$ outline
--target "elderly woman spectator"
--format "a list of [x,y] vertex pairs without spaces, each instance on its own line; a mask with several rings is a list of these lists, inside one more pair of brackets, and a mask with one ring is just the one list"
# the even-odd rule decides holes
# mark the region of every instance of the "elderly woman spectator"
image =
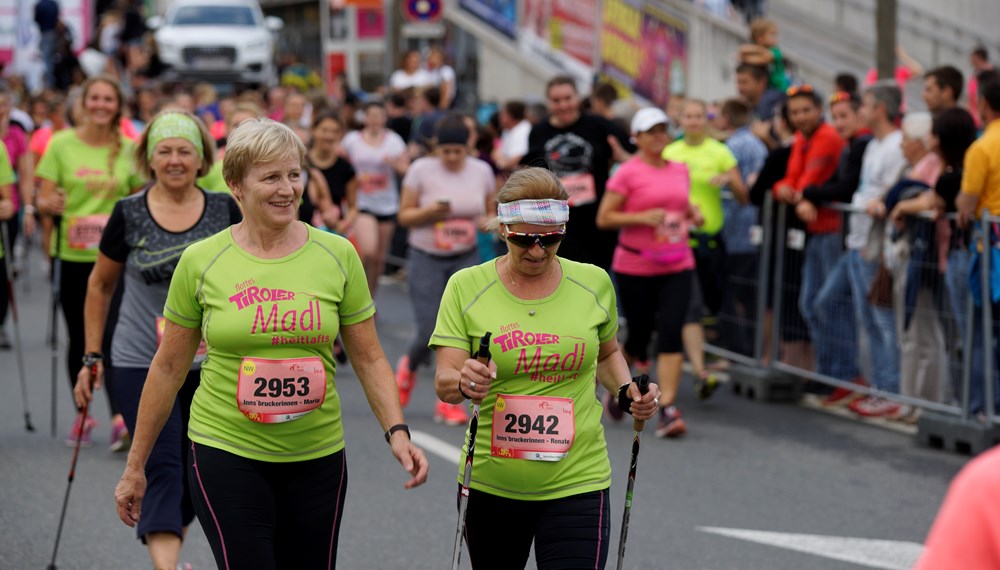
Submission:
[[[948,369],[943,330],[935,308],[934,299],[943,283],[936,269],[936,251],[930,246],[933,242],[934,221],[919,217],[922,212],[931,210],[935,204],[932,188],[942,171],[942,159],[934,150],[931,115],[925,111],[906,114],[902,122],[902,147],[909,169],[894,191],[890,191],[887,203],[896,202],[890,213],[889,233],[895,237],[886,254],[887,263],[893,270],[893,291],[900,350],[900,394],[943,403],[948,385]],[[917,415],[904,408],[899,415],[905,420],[913,420]]]

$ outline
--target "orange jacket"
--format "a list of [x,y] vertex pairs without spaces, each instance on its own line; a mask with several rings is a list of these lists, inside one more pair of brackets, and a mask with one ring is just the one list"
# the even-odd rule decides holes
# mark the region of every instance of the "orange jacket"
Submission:
[[[795,135],[785,177],[774,185],[774,190],[784,185],[791,186],[795,191],[800,193],[809,185],[819,185],[825,182],[835,173],[842,150],[846,143],[839,135],[833,127],[826,123],[822,123],[808,140],[800,131]],[[808,225],[807,231],[813,234],[830,233],[840,230],[840,212],[820,207],[816,220]]]

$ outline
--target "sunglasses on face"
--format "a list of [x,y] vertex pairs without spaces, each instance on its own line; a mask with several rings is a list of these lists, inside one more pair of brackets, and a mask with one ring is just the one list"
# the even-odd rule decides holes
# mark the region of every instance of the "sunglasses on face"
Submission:
[[528,233],[516,232],[508,230],[505,239],[509,242],[517,246],[525,249],[529,249],[537,243],[544,249],[559,243],[563,240],[566,234],[565,229],[544,233]]

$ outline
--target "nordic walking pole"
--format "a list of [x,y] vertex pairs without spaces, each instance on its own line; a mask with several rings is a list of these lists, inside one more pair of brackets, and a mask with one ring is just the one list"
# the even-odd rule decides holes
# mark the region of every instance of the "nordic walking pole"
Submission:
[[57,380],[58,374],[57,370],[58,358],[58,315],[61,292],[60,284],[61,276],[61,241],[62,235],[61,216],[54,216],[53,221],[55,228],[55,252],[51,260],[51,275],[52,279],[51,288],[52,294],[50,316],[50,348],[51,370],[51,435],[55,438],[57,429]]
[[[634,433],[627,487],[626,497],[619,544],[616,570],[621,570],[625,552],[628,529],[633,496],[633,491],[636,474],[638,453],[640,448],[640,434],[644,427],[644,420],[633,420]],[[638,385],[641,394],[647,394],[649,387],[649,377],[645,373],[633,379]]]
[[[458,570],[462,548],[462,541],[465,525],[465,519],[469,497],[469,491],[479,417],[480,405],[474,404],[469,426],[469,438],[459,505],[459,512],[453,553],[452,570]],[[476,357],[478,361],[488,366],[491,358],[489,344],[491,336],[491,332],[486,332],[481,340]]]
[[22,342],[20,333],[17,306],[14,295],[14,287],[12,277],[12,249],[8,243],[9,234],[7,221],[0,222],[0,233],[2,233],[3,249],[5,260],[5,270],[7,279],[9,299],[16,347],[16,357],[21,389],[25,423],[25,429],[29,432],[34,432],[35,430],[30,417]]
[[[88,415],[89,407],[89,401],[84,404],[80,414],[81,414],[79,422],[80,429],[76,435],[71,465],[68,477],[67,487],[63,502],[54,546],[50,563],[47,567],[47,570],[58,570],[55,563],[70,494],[71,487],[75,477],[75,472],[85,426]],[[92,377],[96,379],[97,371],[96,364],[91,367]]]

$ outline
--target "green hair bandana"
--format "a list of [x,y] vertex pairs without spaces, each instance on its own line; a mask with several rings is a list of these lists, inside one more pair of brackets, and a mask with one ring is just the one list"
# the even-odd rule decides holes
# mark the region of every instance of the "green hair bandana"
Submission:
[[183,113],[171,112],[162,115],[155,119],[149,130],[147,137],[147,159],[152,160],[155,148],[162,140],[170,138],[180,138],[193,144],[200,155],[204,155],[204,147],[201,130],[195,120]]

